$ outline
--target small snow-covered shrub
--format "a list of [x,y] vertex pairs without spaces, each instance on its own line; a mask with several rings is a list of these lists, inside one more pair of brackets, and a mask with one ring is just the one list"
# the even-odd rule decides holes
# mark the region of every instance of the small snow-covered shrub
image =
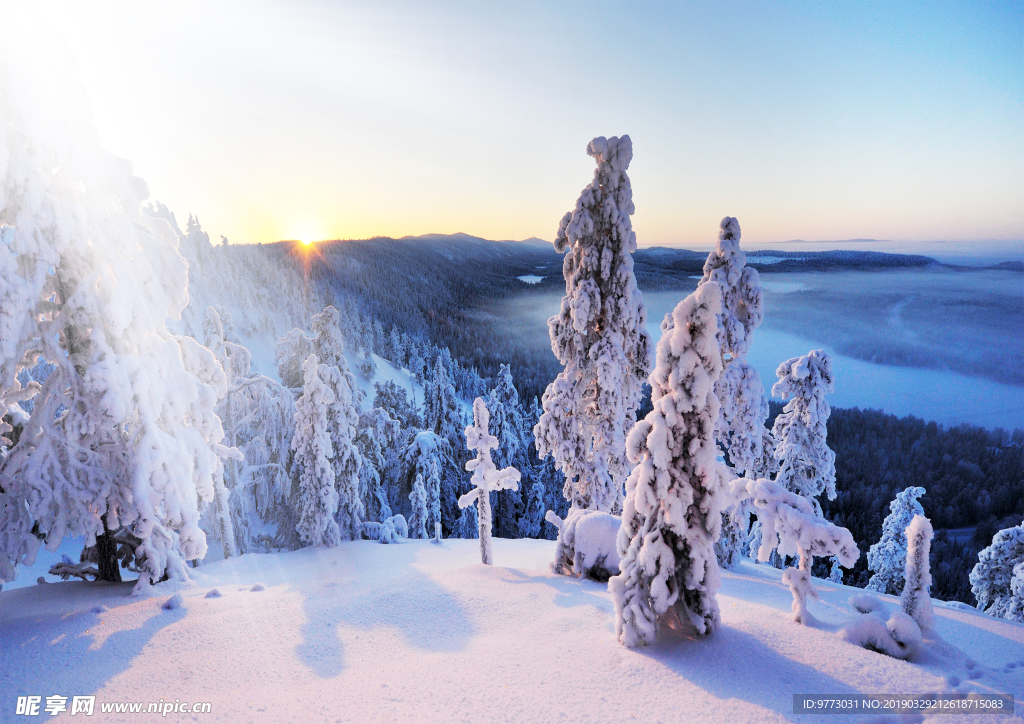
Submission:
[[407,521],[403,515],[398,514],[388,518],[382,522],[363,522],[362,527],[362,533],[366,538],[386,544],[398,543],[407,540],[409,532]]
[[386,544],[400,543],[408,538],[409,530],[407,523],[403,515],[398,514],[385,520],[380,526],[379,542]]
[[551,510],[546,513],[545,519],[558,529],[556,556],[552,569],[557,573],[565,573],[570,569],[579,577],[586,577],[603,582],[619,572],[620,557],[617,551],[616,541],[621,522],[621,517],[598,511],[576,509],[569,511],[564,521]]
[[838,632],[840,637],[846,641],[870,650],[900,659],[908,659],[921,645],[921,632],[919,626],[912,618],[901,611],[894,611],[888,621],[884,621],[881,616],[873,613],[860,616]]
[[162,609],[167,610],[174,610],[182,608],[184,604],[182,594],[176,594],[162,604]]

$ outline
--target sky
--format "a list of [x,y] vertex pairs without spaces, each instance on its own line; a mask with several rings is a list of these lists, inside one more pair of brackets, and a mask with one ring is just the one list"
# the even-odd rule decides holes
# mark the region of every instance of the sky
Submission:
[[9,17],[8,32],[46,34],[73,55],[99,134],[107,149],[130,160],[157,197],[183,221],[194,213],[211,236],[239,243],[463,232],[491,239],[551,238],[594,172],[585,144],[594,136],[631,135],[634,224],[640,246],[713,244],[722,216],[738,216],[747,242],[868,239],[975,242],[1024,240],[1024,4],[871,2],[558,3],[300,2],[51,2]]

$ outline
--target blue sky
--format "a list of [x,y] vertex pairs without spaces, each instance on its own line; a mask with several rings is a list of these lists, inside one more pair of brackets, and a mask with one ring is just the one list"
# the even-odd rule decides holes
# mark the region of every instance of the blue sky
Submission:
[[180,218],[196,213],[207,230],[236,242],[462,232],[493,238],[551,237],[593,172],[584,146],[592,136],[630,134],[633,141],[634,226],[641,244],[705,245],[713,241],[722,215],[737,215],[750,242],[874,238],[900,241],[1022,239],[1024,232],[1024,5],[960,3],[425,3],[66,3],[50,4],[23,22],[70,48],[105,146],[134,162],[136,171]]

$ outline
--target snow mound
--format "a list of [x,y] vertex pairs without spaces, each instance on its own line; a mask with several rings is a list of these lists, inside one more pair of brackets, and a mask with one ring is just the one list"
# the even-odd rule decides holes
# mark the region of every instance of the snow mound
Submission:
[[184,604],[183,598],[180,594],[176,594],[165,601],[161,608],[169,611],[183,608]]
[[922,638],[921,631],[917,623],[909,616],[901,611],[894,611],[887,622],[874,613],[861,616],[840,630],[839,635],[843,640],[873,651],[904,660],[910,658],[921,646]]
[[219,589],[214,588],[206,593],[204,597],[209,599],[212,598],[219,598],[223,596]]
[[265,584],[257,582],[249,590],[252,592],[261,592],[266,590]]
[[867,614],[884,610],[884,606],[880,600],[874,595],[862,593],[851,595],[848,600],[848,604],[860,613]]
[[570,511],[564,521],[552,511],[546,512],[545,519],[559,530],[555,560],[551,568],[557,573],[563,573],[570,569],[579,577],[587,577],[599,581],[604,581],[619,572],[621,562],[616,543],[617,536],[621,525],[621,517],[602,512],[583,509],[575,509]]

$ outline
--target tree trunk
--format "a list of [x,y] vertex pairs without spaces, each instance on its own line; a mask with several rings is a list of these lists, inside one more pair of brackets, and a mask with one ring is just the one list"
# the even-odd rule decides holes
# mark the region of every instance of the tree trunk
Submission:
[[117,555],[117,545],[112,531],[107,528],[105,515],[103,519],[104,529],[103,534],[96,537],[95,553],[98,572],[97,580],[116,582],[121,582],[121,578]]

